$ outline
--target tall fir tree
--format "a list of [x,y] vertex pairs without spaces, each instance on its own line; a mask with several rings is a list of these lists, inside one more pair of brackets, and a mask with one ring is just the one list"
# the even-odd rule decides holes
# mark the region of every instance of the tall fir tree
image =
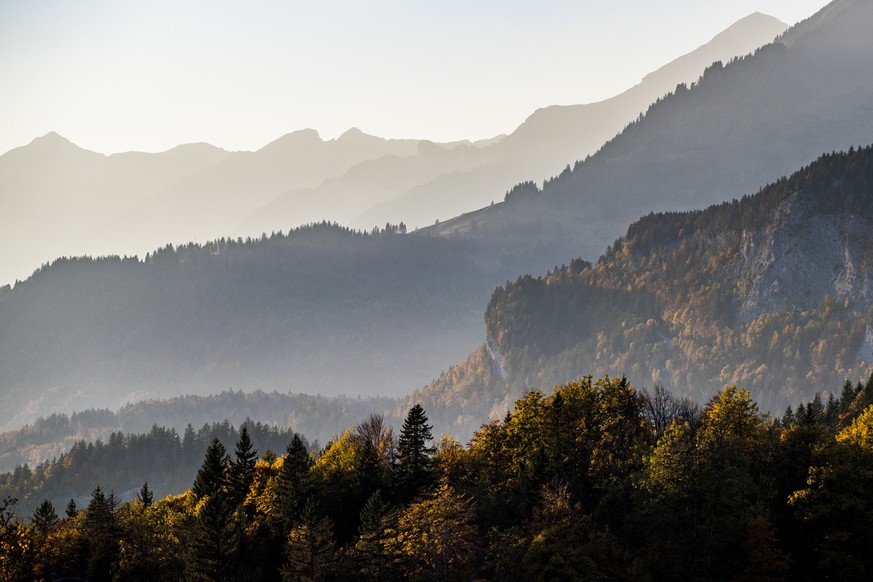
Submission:
[[38,507],[31,519],[34,526],[41,535],[45,536],[56,528],[59,522],[59,518],[53,504],[46,498]]
[[401,500],[407,501],[423,493],[433,482],[432,456],[435,450],[429,443],[434,439],[431,432],[432,426],[427,424],[428,419],[420,404],[416,404],[410,409],[402,427],[398,442],[397,465],[395,472],[396,487]]
[[214,495],[220,492],[225,482],[225,474],[228,458],[225,447],[221,443],[218,438],[214,438],[207,449],[204,461],[195,478],[192,488],[193,493],[197,499]]
[[242,526],[229,503],[220,493],[203,498],[198,505],[197,514],[192,526],[191,534],[188,545],[185,568],[185,579],[196,582],[209,582],[217,580],[234,580],[242,534]]
[[329,518],[318,518],[313,503],[307,503],[303,513],[301,523],[293,528],[288,536],[286,553],[287,559],[281,573],[283,580],[296,582],[300,581],[313,582],[323,580],[332,579],[337,567],[337,559],[335,545],[333,537],[333,524]]
[[108,497],[103,493],[102,488],[98,486],[92,492],[91,499],[85,513],[83,528],[89,549],[87,564],[87,579],[94,581],[112,580],[113,575],[112,566],[117,558],[119,547],[119,534],[116,520],[113,496]]
[[79,512],[76,503],[74,499],[70,499],[66,507],[65,512],[66,517],[70,519],[76,517]]
[[286,533],[290,530],[294,523],[300,519],[307,500],[306,477],[313,463],[299,434],[295,433],[287,447],[285,456],[278,477],[278,493],[277,500],[279,504],[278,514],[283,525]]
[[137,495],[137,497],[144,507],[146,508],[150,507],[153,501],[153,493],[148,486],[147,480],[142,487]]
[[243,502],[248,492],[254,477],[255,467],[258,456],[257,450],[254,449],[247,427],[242,425],[239,438],[236,444],[234,458],[230,460],[227,471],[228,477],[228,485],[232,503],[237,505]]

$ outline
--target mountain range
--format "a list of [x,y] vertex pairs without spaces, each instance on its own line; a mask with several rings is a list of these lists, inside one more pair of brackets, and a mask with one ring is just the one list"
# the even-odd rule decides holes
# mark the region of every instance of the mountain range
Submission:
[[[251,239],[233,238],[161,248],[142,259],[60,259],[0,294],[0,365],[4,421],[10,427],[53,411],[115,406],[138,399],[236,389],[276,389],[328,394],[403,395],[469,354],[482,339],[480,316],[492,289],[500,281],[572,261],[539,280],[529,275],[496,291],[486,311],[487,344],[415,396],[452,416],[453,424],[507,409],[520,389],[595,370],[628,375],[643,385],[659,382],[701,398],[720,382],[749,382],[757,389],[775,381],[795,382],[811,361],[814,380],[830,381],[834,375],[859,373],[865,364],[864,296],[852,282],[843,296],[797,279],[792,282],[811,302],[784,312],[784,290],[732,255],[737,246],[719,246],[726,236],[767,238],[743,221],[681,253],[648,246],[637,235],[641,224],[657,224],[681,238],[688,229],[654,217],[642,220],[594,264],[587,263],[632,221],[653,210],[699,208],[750,193],[770,181],[764,200],[779,199],[780,180],[822,153],[872,141],[873,44],[863,32],[873,21],[873,8],[866,3],[840,0],[753,55],[710,66],[700,80],[659,100],[595,154],[539,187],[530,180],[508,190],[504,201],[407,235],[400,224],[364,234],[326,223]],[[230,174],[215,178],[213,168],[248,167],[253,199],[263,200],[282,180],[258,179],[270,160],[298,147],[310,157],[299,164],[318,167],[325,148],[344,148],[370,158],[355,163],[349,153],[345,173],[379,176],[376,165],[417,157],[449,158],[465,150],[487,151],[517,139],[510,135],[494,143],[439,144],[382,140],[353,132],[329,143],[306,131],[244,156],[197,144],[145,159],[166,161],[176,156],[196,157],[215,194],[186,197],[178,185],[194,178],[158,171],[183,206],[242,218]],[[761,342],[755,327],[776,320],[790,362],[771,375],[751,366],[745,342]],[[800,254],[797,262],[786,262],[784,245],[772,242],[758,263],[802,265],[814,260],[819,269],[861,264],[845,281],[854,281],[866,263],[852,254]],[[35,145],[63,150],[70,161],[47,181],[117,158],[86,152],[51,134]],[[148,206],[167,209],[172,195],[149,202],[143,195],[146,185],[121,202],[108,186],[95,200],[148,216]],[[769,218],[775,207],[743,201],[739,213],[706,211],[718,225],[755,212]],[[807,393],[799,386],[755,395],[766,406],[777,406]],[[835,250],[854,248],[838,225],[818,234],[834,237]],[[709,278],[742,275],[749,289],[708,283]],[[641,259],[677,276],[658,280],[656,271],[632,270]],[[703,333],[725,342],[716,346],[692,341]],[[790,215],[817,221],[816,206]],[[34,144],[0,158],[25,159]],[[832,191],[807,187],[794,175],[795,191]],[[717,348],[712,355],[713,369],[700,355]],[[794,245],[814,245],[799,235]],[[368,144],[357,150],[343,141]],[[640,246],[653,255],[630,253]],[[626,325],[610,328],[610,317]],[[804,344],[815,336],[822,346]]]
[[536,279],[528,275],[496,290],[486,310],[487,342],[430,386],[412,397],[434,410],[445,425],[456,427],[459,434],[472,434],[471,418],[500,417],[526,389],[571,381],[582,374],[625,376],[636,386],[660,386],[701,403],[726,386],[745,386],[765,410],[777,413],[847,380],[865,380],[873,366],[873,167],[873,146],[829,155],[752,195],[697,211],[653,214],[636,221],[594,265],[579,258]]
[[[132,152],[107,156],[81,149],[57,134],[49,134],[0,157],[0,249],[0,284],[25,279],[35,268],[60,256],[93,255],[141,255],[169,243],[204,242],[224,236],[257,236],[327,219],[363,229],[405,222],[410,228],[427,225],[487,205],[519,180],[548,178],[565,165],[592,152],[677,83],[694,81],[711,61],[746,54],[785,30],[785,25],[772,17],[756,14],[738,22],[704,46],[649,75],[642,83],[613,99],[590,105],[548,108],[536,112],[511,135],[480,141],[436,144],[425,140],[387,140],[352,129],[335,139],[324,140],[313,130],[302,130],[284,136],[254,152],[230,152],[205,144],[190,144],[157,154]],[[51,233],[34,238],[33,232]]]
[[519,190],[501,202],[425,229],[433,235],[471,237],[506,261],[515,261],[519,273],[536,273],[577,256],[593,261],[635,219],[651,212],[689,210],[741,196],[796,170],[824,153],[873,143],[873,43],[863,31],[873,23],[873,6],[868,2],[838,0],[786,33],[780,40],[759,50],[753,55],[710,66],[699,81],[690,86],[681,85],[589,158],[571,165],[541,188]]

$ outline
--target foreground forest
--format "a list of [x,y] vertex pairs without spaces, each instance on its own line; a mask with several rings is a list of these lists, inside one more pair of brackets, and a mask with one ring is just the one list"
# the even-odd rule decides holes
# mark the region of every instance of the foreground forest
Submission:
[[30,516],[16,516],[16,499],[4,498],[0,523],[0,570],[3,580],[51,580],[65,575],[97,580],[269,580],[394,579],[398,580],[775,579],[868,579],[873,563],[868,531],[873,524],[873,380],[854,386],[847,382],[838,397],[818,397],[777,419],[761,414],[746,390],[730,387],[713,397],[703,409],[660,388],[640,394],[624,379],[587,377],[555,389],[551,395],[531,390],[504,419],[483,425],[467,447],[446,437],[436,442],[425,411],[417,405],[410,410],[399,434],[374,415],[317,451],[309,451],[300,435],[292,435],[283,456],[255,450],[248,429],[242,430],[232,452],[213,439],[189,491],[157,501],[146,482],[135,499],[124,504],[96,483],[86,507],[42,505]]

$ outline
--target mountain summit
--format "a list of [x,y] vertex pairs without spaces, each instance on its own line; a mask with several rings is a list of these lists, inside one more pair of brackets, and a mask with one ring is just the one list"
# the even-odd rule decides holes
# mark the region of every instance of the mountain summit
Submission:
[[467,234],[497,250],[502,261],[515,262],[518,273],[540,271],[576,255],[593,259],[637,217],[653,211],[694,209],[733,198],[787,174],[824,153],[873,142],[873,37],[864,31],[873,27],[873,7],[869,2],[836,2],[785,34],[787,41],[768,45],[751,56],[712,65],[695,85],[681,85],[587,160],[573,164],[539,191],[441,223],[428,231],[440,235]]

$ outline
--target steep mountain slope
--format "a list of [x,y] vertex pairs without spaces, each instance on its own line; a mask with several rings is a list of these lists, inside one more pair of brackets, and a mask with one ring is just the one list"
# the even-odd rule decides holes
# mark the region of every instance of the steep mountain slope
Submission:
[[541,181],[556,175],[569,163],[589,156],[647,109],[651,104],[671,91],[680,83],[690,83],[697,80],[705,69],[715,61],[726,61],[752,52],[786,30],[787,25],[772,17],[756,13],[737,22],[704,45],[649,74],[637,85],[614,97],[596,103],[565,106],[555,105],[537,110],[511,134],[482,154],[484,162],[481,167],[443,175],[431,182],[422,184],[398,197],[363,214],[354,224],[364,226],[402,220],[412,227],[428,226],[436,219],[444,220],[489,204],[498,199],[516,183],[523,180]]
[[494,292],[486,312],[487,344],[414,398],[435,409],[445,406],[448,420],[465,429],[468,418],[483,414],[500,415],[525,388],[547,386],[587,374],[626,375],[636,386],[662,385],[703,402],[726,385],[745,385],[764,408],[779,411],[845,379],[867,378],[873,359],[873,147],[842,154],[831,154],[749,197],[694,212],[652,214],[634,223],[594,266],[579,259],[536,280],[528,275]]
[[700,81],[689,89],[680,85],[675,93],[653,105],[647,113],[592,156],[545,184],[542,192],[533,191],[433,227],[428,232],[445,236],[469,234],[508,259],[537,245],[541,249],[531,261],[518,260],[518,273],[538,271],[577,255],[593,259],[634,219],[651,211],[699,208],[736,197],[812,161],[823,151],[841,150],[873,141],[873,37],[863,32],[873,26],[873,3],[839,0],[785,36],[787,44],[777,43],[761,49],[753,56],[710,67]]
[[485,273],[470,260],[476,249],[471,243],[395,234],[394,230],[365,235],[323,224],[255,241],[230,240],[159,250],[144,259],[61,259],[10,290],[0,292],[0,426],[10,426],[53,412],[117,406],[126,401],[193,393],[214,393],[229,389],[294,391],[312,394],[397,395],[423,384],[471,351],[481,336],[481,309],[493,287],[493,275]]

